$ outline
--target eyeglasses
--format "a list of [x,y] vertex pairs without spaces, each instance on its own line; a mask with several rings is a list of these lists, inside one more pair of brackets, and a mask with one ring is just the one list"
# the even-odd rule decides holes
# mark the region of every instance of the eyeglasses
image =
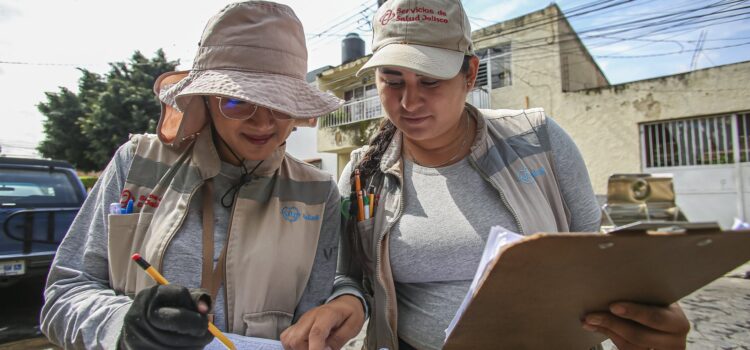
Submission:
[[[229,119],[240,120],[246,120],[251,118],[256,114],[259,107],[257,104],[252,103],[242,100],[222,97],[218,97],[220,114]],[[263,107],[261,108],[266,108],[275,119],[280,120],[288,120],[293,118],[289,115],[284,113],[270,108]]]

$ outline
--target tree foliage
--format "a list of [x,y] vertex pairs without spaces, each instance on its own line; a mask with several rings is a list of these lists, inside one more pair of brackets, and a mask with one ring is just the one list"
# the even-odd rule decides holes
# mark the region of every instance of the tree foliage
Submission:
[[118,147],[126,141],[130,133],[155,132],[161,107],[152,90],[155,79],[161,74],[175,69],[179,61],[168,61],[161,48],[153,58],[149,59],[137,51],[125,62],[110,63],[110,72],[103,76],[85,69],[79,68],[83,75],[79,78],[77,94],[63,87],[57,92],[46,92],[46,100],[37,105],[40,112],[46,116],[44,123],[45,138],[37,149],[45,157],[67,160],[83,171],[95,171],[103,169]]

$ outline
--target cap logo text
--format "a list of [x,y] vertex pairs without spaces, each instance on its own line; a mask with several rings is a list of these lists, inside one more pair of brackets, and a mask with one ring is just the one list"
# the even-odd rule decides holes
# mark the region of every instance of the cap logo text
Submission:
[[392,10],[387,10],[383,15],[380,20],[380,22],[382,25],[386,25],[396,16],[393,12]]
[[413,8],[396,8],[395,12],[389,9],[381,16],[380,21],[381,25],[386,25],[395,19],[396,22],[433,22],[447,24],[449,21],[447,17],[447,13],[443,10],[436,11],[432,9],[423,7],[415,7]]

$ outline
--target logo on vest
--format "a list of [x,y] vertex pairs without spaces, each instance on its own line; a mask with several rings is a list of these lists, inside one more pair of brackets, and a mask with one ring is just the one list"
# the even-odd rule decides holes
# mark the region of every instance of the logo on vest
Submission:
[[546,171],[544,167],[539,168],[531,171],[526,168],[521,169],[517,174],[517,177],[520,182],[528,184],[534,183],[534,178],[545,175]]
[[309,221],[316,221],[320,220],[320,215],[313,215],[305,214],[307,215],[303,215],[304,220]]
[[300,215],[300,211],[295,207],[285,207],[281,209],[281,213],[283,217],[283,218],[291,223],[295,222],[299,219]]

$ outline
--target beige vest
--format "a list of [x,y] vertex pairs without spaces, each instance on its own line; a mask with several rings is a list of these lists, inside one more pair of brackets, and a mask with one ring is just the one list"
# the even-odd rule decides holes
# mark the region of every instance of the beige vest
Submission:
[[[331,176],[287,155],[282,146],[259,166],[253,175],[253,180],[238,191],[228,228],[225,274],[223,278],[226,296],[227,331],[242,335],[278,339],[281,332],[290,325],[296,307],[303,293],[310,275],[317,247],[325,205],[333,185]],[[176,151],[162,144],[155,135],[136,135],[131,140],[136,148],[135,155],[124,186],[122,200],[134,199],[136,209],[132,215],[109,215],[108,252],[111,287],[118,292],[132,295],[155,283],[128,258],[137,251],[157,269],[161,270],[166,249],[185,219],[192,198],[206,180],[218,175],[220,161],[212,140],[210,130],[206,127],[193,143],[181,151]],[[248,170],[258,163],[247,161]],[[195,247],[195,253],[201,255],[201,247]]]

